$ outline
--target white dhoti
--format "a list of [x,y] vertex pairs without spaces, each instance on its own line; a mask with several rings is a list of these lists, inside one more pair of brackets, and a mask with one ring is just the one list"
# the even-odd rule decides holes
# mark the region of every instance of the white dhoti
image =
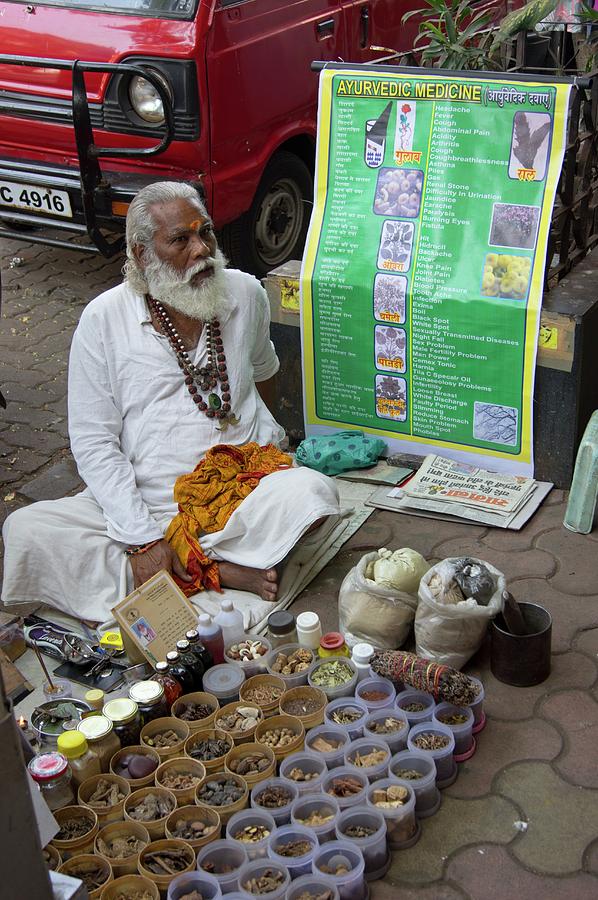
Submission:
[[[16,511],[7,518],[3,531],[5,550],[2,601],[7,605],[37,602],[49,605],[69,615],[88,620],[102,622],[112,619],[111,609],[133,589],[131,568],[123,552],[125,545],[109,538],[103,512],[89,491],[85,491],[75,497],[39,502]],[[202,537],[201,548],[212,558],[258,569],[273,567],[283,561],[312,524],[319,519],[340,514],[338,491],[333,480],[307,468],[294,468],[268,475],[239,506],[221,531]],[[165,530],[171,519],[168,515],[159,522]],[[204,594],[200,593],[190,599],[200,605]]]

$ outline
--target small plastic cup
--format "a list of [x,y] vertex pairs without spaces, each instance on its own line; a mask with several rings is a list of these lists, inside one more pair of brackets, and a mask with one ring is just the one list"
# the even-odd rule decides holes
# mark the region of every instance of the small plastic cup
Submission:
[[73,696],[73,690],[71,682],[64,678],[59,678],[57,677],[52,680],[52,684],[44,680],[42,687],[44,696],[46,702],[51,701],[56,701],[74,697]]
[[[297,788],[300,795],[317,793],[321,792],[323,778],[328,772],[325,760],[316,753],[305,751],[301,751],[288,755],[280,764],[280,777],[285,783],[292,782]],[[307,774],[312,774],[316,777],[303,781],[294,779],[290,773],[296,768]]]
[[[277,826],[288,824],[291,820],[291,809],[294,802],[299,796],[299,791],[297,785],[285,779],[275,777],[262,781],[252,789],[251,796],[251,807],[258,810],[263,810],[272,816]],[[282,806],[277,807],[262,806],[259,801],[266,788],[281,788],[291,795],[289,801]]]
[[[315,855],[313,862],[313,874],[322,874],[322,867],[326,867],[324,872],[331,880],[338,890],[341,900],[363,900],[369,895],[364,876],[365,864],[362,851],[347,840],[336,840],[324,844]],[[336,875],[328,873],[327,868],[333,868],[341,865],[350,870],[345,874]]]
[[[412,727],[409,733],[407,744],[409,750],[418,750],[429,755],[434,759],[437,771],[436,784],[439,789],[446,787],[453,783],[456,779],[458,770],[453,755],[455,747],[455,739],[452,731],[448,726],[430,722],[424,722]],[[426,750],[417,746],[416,742],[418,735],[427,734],[439,735],[446,738],[447,742],[444,747],[433,750]]]
[[[199,850],[197,857],[197,872],[208,871],[217,881],[224,895],[239,888],[239,876],[243,868],[248,862],[248,858],[245,846],[236,841],[228,839],[220,839],[209,844]],[[204,864],[208,865],[210,869],[203,869]]]
[[[407,738],[410,726],[406,714],[395,707],[391,710],[385,709],[370,713],[364,723],[364,736],[372,739],[384,741],[388,746],[392,755],[407,747]],[[393,719],[402,723],[402,727],[397,727],[396,731],[384,732],[380,732],[376,730],[376,726],[382,726],[388,719]]]
[[474,735],[481,731],[485,727],[486,721],[486,716],[484,710],[484,702],[485,692],[483,684],[481,680],[471,675],[467,676],[479,686],[476,698],[469,706],[471,708],[474,715],[474,723],[472,731]]
[[[368,776],[354,767],[342,766],[334,769],[325,776],[322,783],[322,792],[327,795],[334,797],[337,801],[341,809],[364,803],[367,789],[369,785]],[[333,792],[334,788],[334,782],[345,778],[350,778],[355,780],[362,785],[362,789],[354,794],[345,797],[339,796]]]
[[[355,692],[356,698],[362,700],[371,712],[388,707],[392,707],[395,703],[396,693],[395,687],[391,681],[378,677],[366,678],[358,683]],[[373,699],[368,699],[364,695],[370,692],[384,693],[385,697],[377,700]]]
[[[316,656],[313,651],[301,646],[297,643],[289,643],[276,647],[270,652],[266,658],[267,670],[269,674],[275,675],[283,679],[287,690],[307,684],[307,679],[309,666],[313,665]],[[286,675],[279,672],[275,672],[271,669],[280,653],[289,656],[298,650],[302,650],[311,655],[311,659],[308,668],[294,674]]]
[[170,883],[166,896],[167,900],[177,900],[195,891],[199,892],[204,900],[221,900],[223,895],[217,879],[207,873],[193,872],[177,875]]
[[[421,835],[421,826],[416,817],[415,810],[416,801],[415,792],[410,783],[402,782],[399,786],[396,778],[387,778],[377,782],[368,789],[366,797],[367,806],[377,810],[384,816],[387,827],[387,841],[390,849],[406,849],[416,843]],[[408,792],[408,797],[401,806],[384,808],[376,805],[375,800],[375,794],[392,786],[400,787]]]
[[[472,732],[474,721],[473,711],[468,707],[459,707],[450,703],[440,703],[435,707],[432,721],[450,728],[453,734],[455,740],[454,757],[457,762],[464,761],[472,756],[475,751],[476,744]],[[467,716],[467,720],[465,723],[453,724],[443,721],[443,716],[453,716],[451,715]]]
[[[343,697],[352,697],[354,693],[358,680],[358,670],[354,663],[349,659],[345,657],[328,657],[315,661],[308,671],[308,684],[321,690],[325,693],[330,701]],[[352,677],[340,685],[327,687],[314,681],[314,676],[317,678],[316,672],[324,666],[338,662],[350,669],[352,673]]]
[[[351,741],[363,736],[363,727],[369,712],[365,702],[352,698],[339,698],[328,703],[325,709],[325,723],[343,728],[348,733]],[[346,709],[361,711],[360,717],[353,722],[345,724],[336,722],[333,717],[336,711]]]
[[[335,826],[340,812],[339,802],[334,798],[320,794],[300,797],[293,803],[291,810],[291,823],[309,828],[316,836],[320,844],[336,838]],[[319,825],[309,824],[303,820],[308,819],[312,814],[329,815],[333,816],[330,820]]]
[[[243,641],[236,641],[231,644],[225,645],[224,652],[224,656],[225,664],[233,664],[241,668],[246,679],[258,674],[262,674],[266,673],[266,662],[268,655],[272,650],[272,646],[269,640],[262,636],[250,636],[252,640],[258,641],[266,647],[266,653],[260,656],[246,660],[235,660],[229,654],[230,647]],[[221,706],[225,704],[221,700]]]
[[[329,770],[344,764],[344,750],[350,739],[348,732],[342,727],[338,725],[334,725],[324,724],[311,729],[306,733],[305,740],[306,749],[317,754],[323,758]],[[335,749],[328,751],[317,749],[314,745],[318,738],[331,743],[338,743],[340,745]]]
[[312,874],[301,876],[292,882],[286,894],[286,900],[297,900],[307,893],[311,896],[316,896],[324,894],[327,890],[331,895],[329,900],[339,900],[339,895],[338,890],[329,877],[321,873],[317,875]]
[[[277,829],[276,823],[272,815],[261,809],[241,810],[233,815],[228,822],[226,828],[226,838],[242,845],[245,849],[249,860],[267,857],[267,844],[270,837]],[[248,826],[264,826],[269,832],[265,837],[258,841],[239,841],[235,836]]]
[[203,690],[216,697],[222,707],[239,699],[239,690],[246,678],[246,672],[237,664],[232,662],[220,664],[209,669],[203,675]]
[[[345,748],[344,759],[345,766],[349,767],[365,774],[370,783],[378,779],[387,777],[391,753],[387,744],[382,740],[365,737],[353,741]],[[356,759],[357,755],[363,756],[376,751],[384,752],[384,759],[380,762],[370,766],[360,765],[356,764]]]
[[[380,811],[364,804],[342,811],[336,825],[336,832],[337,840],[348,841],[362,850],[365,864],[365,877],[367,881],[377,880],[385,875],[390,865],[391,857],[387,845],[387,831],[386,820]],[[361,827],[369,830],[374,829],[372,834],[361,837],[352,837],[346,833],[349,829]]]
[[[415,793],[416,803],[415,809],[417,817],[421,819],[431,816],[438,810],[441,800],[440,794],[436,784],[436,763],[430,755],[418,750],[404,750],[394,755],[391,759],[389,765],[389,776],[397,783],[410,786]],[[421,778],[407,778],[398,774],[402,771],[411,771],[420,773]]]
[[244,866],[239,875],[240,889],[240,896],[246,900],[255,900],[256,894],[246,890],[243,886],[248,882],[263,875],[268,870],[281,874],[283,880],[278,888],[264,895],[269,900],[284,900],[291,881],[291,876],[286,866],[269,859],[264,860],[256,860],[249,862]]
[[[280,828],[269,838],[267,851],[269,858],[287,869],[292,880],[304,874],[309,874],[312,870],[312,861],[315,853],[319,847],[318,841],[312,830],[304,826],[292,824]],[[299,841],[309,843],[310,850],[301,856],[287,856],[277,850],[292,841]]]
[[[422,691],[417,691],[412,689],[408,689],[396,695],[395,707],[405,713],[411,726],[427,721],[431,721],[434,708],[436,704],[434,698],[429,694]],[[424,705],[424,710],[408,710],[403,707],[411,703],[415,703]]]

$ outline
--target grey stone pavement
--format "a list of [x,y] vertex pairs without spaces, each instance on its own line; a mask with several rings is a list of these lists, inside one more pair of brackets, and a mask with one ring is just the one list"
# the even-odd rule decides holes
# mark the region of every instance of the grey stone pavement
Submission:
[[[487,726],[478,736],[478,748],[472,759],[461,765],[458,780],[444,792],[439,813],[423,822],[422,837],[413,848],[395,854],[387,877],[371,886],[372,900],[595,900],[598,891],[598,528],[588,537],[569,533],[562,526],[566,496],[554,490],[536,516],[520,533],[446,523],[376,511],[294,604],[293,611],[316,609],[329,629],[337,625],[337,594],[342,577],[363,553],[373,548],[411,546],[431,561],[466,553],[488,560],[504,572],[515,597],[547,606],[553,617],[552,673],[544,684],[524,689],[503,685],[491,675],[486,644],[466,669],[485,681]],[[10,405],[0,416],[0,520],[20,504],[73,492],[79,485],[68,450],[65,401],[67,356],[71,335],[84,303],[119,280],[120,263],[24,243],[0,242],[0,262],[4,285],[4,309],[0,329],[0,382]],[[10,268],[15,256],[23,262]]]

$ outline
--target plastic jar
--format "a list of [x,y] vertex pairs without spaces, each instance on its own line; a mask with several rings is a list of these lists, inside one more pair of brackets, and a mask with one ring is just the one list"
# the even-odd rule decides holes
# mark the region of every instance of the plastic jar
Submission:
[[322,658],[327,658],[333,656],[341,656],[350,657],[351,655],[343,636],[340,632],[329,632],[321,637],[318,649],[318,655]]
[[[472,733],[474,722],[474,718],[473,711],[468,707],[459,707],[450,703],[440,703],[435,707],[433,715],[433,722],[444,725],[452,730],[455,741],[454,756],[456,761],[463,761],[471,757],[475,751],[475,739]],[[442,721],[444,716],[454,716],[467,716],[467,721],[463,723],[452,724],[449,722]]]
[[[263,637],[252,636],[233,642],[225,642],[224,657],[225,663],[230,664],[234,664],[243,670],[246,679],[258,674],[263,674],[267,672],[266,661],[272,649],[270,642],[267,638]],[[233,646],[242,644],[246,641],[260,644],[265,648],[265,652],[261,655],[257,654],[255,658],[251,657],[246,659],[235,659],[231,654]]]
[[[362,701],[352,698],[341,697],[328,703],[325,709],[325,720],[326,724],[342,728],[348,734],[350,739],[353,740],[363,736],[363,728],[369,712],[366,705]],[[338,712],[346,709],[359,712],[360,717],[349,723],[337,722],[334,717]]]
[[241,871],[239,876],[240,890],[240,894],[242,898],[249,898],[249,900],[255,900],[256,894],[244,889],[243,886],[252,880],[258,878],[264,874],[267,870],[279,873],[281,880],[280,886],[276,890],[268,892],[265,896],[268,900],[284,900],[291,881],[290,875],[286,867],[268,859],[269,860],[255,860],[247,863]]
[[[242,844],[249,860],[267,857],[267,845],[272,834],[278,829],[274,817],[264,810],[253,808],[255,809],[243,810],[234,814],[229,820],[226,827],[226,838]],[[235,835],[242,833],[244,829],[253,826],[262,826],[269,832],[262,839],[254,841],[247,841],[239,840]]]
[[[316,753],[323,758],[329,770],[336,767],[344,764],[344,748],[348,744],[350,739],[348,731],[339,725],[324,724],[316,727],[307,732],[305,739],[305,747],[312,752]],[[313,745],[318,743],[318,739],[331,744],[336,744],[339,746],[327,751]]]
[[[324,872],[337,888],[341,900],[364,900],[368,893],[364,877],[365,864],[362,852],[359,848],[344,840],[336,840],[326,843],[321,847],[314,857],[312,870],[314,874],[322,874],[322,867],[325,867]],[[340,865],[350,870],[345,874],[334,875],[329,873],[326,869]]]
[[[341,810],[338,802],[334,797],[318,794],[316,795],[304,795],[295,800],[291,808],[291,820],[293,824],[309,828],[316,836],[320,844],[336,839],[335,827]],[[332,817],[318,825],[309,821],[311,816]]]
[[[387,847],[387,832],[386,821],[381,812],[364,804],[344,810],[340,813],[336,826],[336,836],[338,841],[348,841],[353,845],[359,848],[363,854],[365,865],[365,877],[367,881],[381,879],[387,872],[391,862],[391,855]],[[345,832],[353,827],[363,827],[374,830],[372,834],[361,837],[350,837]]]
[[[366,775],[352,767],[344,766],[335,768],[324,777],[322,785],[322,792],[326,795],[331,796],[337,800],[340,809],[365,803],[366,792],[369,786],[369,782]],[[348,778],[356,781],[361,784],[361,789],[355,793],[348,796],[340,796],[335,790],[334,783],[342,780]]]
[[248,859],[245,846],[239,842],[228,839],[221,839],[212,842],[198,851],[197,858],[197,870],[201,872],[208,871],[203,869],[204,864],[209,865],[209,872],[218,882],[223,893],[226,894],[239,889],[239,876]]
[[[308,671],[308,684],[321,690],[326,694],[329,700],[333,700],[340,697],[344,697],[353,696],[357,682],[357,671],[353,663],[348,659],[329,658],[327,659],[321,659],[313,664]],[[351,671],[351,677],[347,679],[340,684],[327,686],[326,684],[320,683],[321,679],[321,671],[333,673],[333,667],[339,671],[344,672],[346,668]]]
[[[390,750],[387,744],[383,740],[364,737],[350,742],[345,748],[344,755],[344,766],[354,769],[366,775],[370,783],[379,779],[387,777],[388,773],[388,768],[391,756]],[[362,756],[377,751],[384,752],[384,759],[380,762],[370,766],[357,765],[355,761],[358,754]]]
[[[436,704],[434,698],[429,694],[422,691],[416,691],[412,689],[408,689],[397,694],[395,704],[396,708],[404,712],[411,726],[427,721],[431,721],[434,708]],[[424,709],[420,710],[408,710],[404,708],[410,704],[414,704],[423,705]]]
[[214,623],[212,617],[206,613],[201,613],[198,618],[197,631],[199,638],[211,656],[213,661],[213,665],[218,665],[224,663],[224,643],[222,630],[218,624]]
[[[269,674],[283,679],[287,690],[296,687],[302,686],[307,684],[308,671],[315,659],[313,651],[308,648],[302,647],[297,643],[291,644],[281,644],[269,653],[266,659],[267,670]],[[288,657],[299,650],[303,651],[305,655],[309,657],[306,661],[308,667],[292,674],[287,674],[273,670],[273,666],[281,653]]]
[[470,680],[474,682],[478,687],[478,693],[475,700],[468,706],[473,710],[474,717],[473,734],[476,734],[483,729],[486,723],[486,717],[484,711],[484,702],[485,692],[483,684],[481,680],[473,676],[469,675]]
[[[267,852],[270,859],[287,869],[292,879],[311,872],[314,854],[319,846],[318,842],[312,830],[304,826],[292,824],[279,827],[268,841]],[[304,854],[297,856],[289,856],[279,852],[283,846],[291,842],[304,842],[309,845],[309,849]]]
[[176,876],[171,882],[167,890],[166,900],[180,900],[181,897],[187,896],[194,891],[198,892],[204,900],[221,900],[222,894],[220,886],[216,878],[204,872],[189,872]]
[[[432,757],[418,750],[404,750],[396,754],[391,758],[389,766],[389,773],[392,779],[397,783],[409,786],[413,789],[416,801],[415,811],[418,818],[425,818],[431,816],[438,810],[441,800],[440,794],[436,784],[436,764]],[[419,772],[420,778],[408,778],[401,775],[401,771]]]
[[138,744],[141,727],[141,722],[136,703],[128,698],[117,698],[106,703],[103,709],[103,714],[112,722],[114,731],[120,741],[122,748]]
[[298,900],[308,892],[310,896],[318,896],[324,894],[327,890],[330,895],[330,900],[339,900],[339,894],[337,888],[329,877],[321,873],[317,875],[312,874],[301,876],[292,882],[286,894],[286,900]]
[[375,651],[374,647],[370,644],[365,642],[359,642],[352,647],[351,660],[357,668],[358,674],[358,681],[370,677],[370,662],[374,655]]
[[206,672],[203,679],[204,691],[212,694],[218,699],[221,707],[229,703],[234,702],[239,699],[239,690],[245,679],[245,672],[238,664],[232,663],[225,663],[213,667]]
[[268,629],[267,636],[272,648],[289,643],[296,643],[298,639],[295,618],[294,616],[286,611],[282,610],[273,613],[269,616],[267,621]]
[[[394,708],[392,709],[383,709],[369,714],[365,721],[363,731],[364,737],[369,737],[384,741],[388,746],[392,755],[406,748],[409,729],[409,725],[407,715],[401,710]],[[395,725],[395,730],[384,732],[376,730],[379,727],[385,727],[385,723],[391,720],[399,722],[401,727]]]
[[95,775],[101,775],[100,760],[96,753],[90,749],[84,734],[77,730],[65,732],[57,737],[57,749],[67,758],[72,774],[72,782],[74,787],[78,787],[85,781]]
[[[387,829],[387,841],[390,849],[406,849],[415,844],[421,835],[421,826],[416,817],[415,810],[416,801],[414,789],[410,784],[403,782],[398,786],[396,778],[387,778],[377,782],[368,789],[366,800],[368,807],[372,807],[381,813],[385,818]],[[402,788],[408,792],[408,797],[402,805],[395,807],[378,807],[375,802],[375,793],[393,786]]]
[[112,722],[105,715],[94,715],[82,720],[77,726],[77,730],[82,733],[87,740],[89,747],[97,754],[100,764],[102,773],[108,773],[112,756],[121,749],[120,741],[114,731]]
[[314,651],[318,650],[322,636],[322,629],[319,617],[315,612],[307,611],[299,614],[296,619],[297,639],[300,645]]
[[129,698],[137,704],[142,728],[148,722],[158,718],[165,717],[169,715],[168,705],[166,699],[164,686],[155,680],[139,681],[132,685],[129,690]]
[[[394,685],[390,680],[378,677],[374,678],[367,677],[358,682],[355,692],[356,697],[364,702],[370,711],[374,711],[393,706],[395,702],[396,692]],[[373,698],[365,696],[370,693],[377,695]]]
[[[457,776],[457,765],[454,760],[453,756],[455,745],[455,740],[451,729],[447,726],[440,724],[425,722],[412,727],[409,733],[407,744],[409,750],[418,750],[430,756],[434,759],[437,771],[436,784],[438,788],[444,788],[453,783]],[[447,739],[446,745],[441,748],[432,750],[426,750],[417,746],[415,741],[421,734],[429,734],[438,735]]]
[[39,787],[43,797],[51,811],[75,804],[75,796],[71,784],[72,775],[66,757],[61,753],[54,751],[34,756],[28,764],[28,769],[32,777]]
[[[291,782],[296,785],[300,795],[316,793],[320,792],[324,775],[328,773],[326,763],[319,754],[306,751],[300,751],[291,754],[281,761],[279,772],[281,778],[286,782]],[[291,775],[292,769],[298,769],[307,774],[317,776],[304,781],[294,779]]]
[[[277,826],[288,824],[291,820],[291,815],[292,805],[299,796],[299,792],[296,784],[281,778],[273,777],[260,782],[251,792],[251,807],[260,810],[264,810],[271,815]],[[279,806],[264,805],[260,800],[268,789],[284,790],[289,796],[288,801]]]

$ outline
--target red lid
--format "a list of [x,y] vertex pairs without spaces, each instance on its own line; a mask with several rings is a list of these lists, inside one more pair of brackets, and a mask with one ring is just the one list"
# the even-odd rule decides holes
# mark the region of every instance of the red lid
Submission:
[[36,782],[41,783],[50,781],[64,774],[68,768],[68,763],[64,755],[58,752],[48,752],[35,757],[29,762],[28,767],[29,771]]
[[321,647],[326,650],[334,650],[342,648],[345,642],[342,634],[337,632],[329,632],[322,636],[320,643]]

